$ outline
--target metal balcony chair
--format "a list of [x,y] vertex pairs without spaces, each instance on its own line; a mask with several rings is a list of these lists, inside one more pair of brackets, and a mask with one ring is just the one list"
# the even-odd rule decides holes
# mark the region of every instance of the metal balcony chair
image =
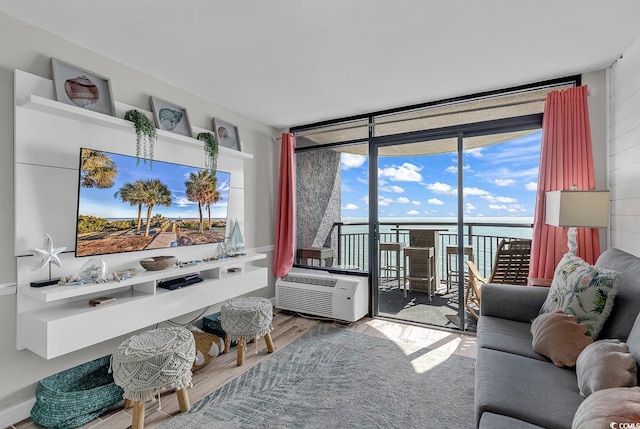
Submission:
[[470,273],[469,280],[465,293],[465,307],[474,318],[478,319],[479,315],[481,296],[481,288],[483,284],[492,283],[518,285],[526,285],[529,271],[531,251],[531,240],[518,240],[510,241],[502,240],[499,245],[495,258],[492,273],[488,279],[484,278],[472,261],[465,261],[469,268]]

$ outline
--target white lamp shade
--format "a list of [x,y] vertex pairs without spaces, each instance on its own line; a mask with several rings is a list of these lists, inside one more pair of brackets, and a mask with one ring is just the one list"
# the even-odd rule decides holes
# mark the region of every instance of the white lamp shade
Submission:
[[550,225],[564,227],[584,227],[599,228],[608,226],[609,216],[609,191],[551,191],[546,193],[546,210],[545,223]]

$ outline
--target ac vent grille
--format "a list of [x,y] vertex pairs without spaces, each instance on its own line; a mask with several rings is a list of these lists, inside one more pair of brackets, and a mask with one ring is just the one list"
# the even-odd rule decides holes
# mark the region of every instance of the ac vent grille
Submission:
[[298,276],[289,274],[282,278],[282,280],[287,282],[301,284],[330,287],[335,287],[338,281],[337,279],[325,278],[314,277]]
[[285,309],[294,309],[298,312],[316,314],[329,317],[332,317],[332,293],[323,291],[303,290],[293,287],[281,285],[279,288],[279,307]]

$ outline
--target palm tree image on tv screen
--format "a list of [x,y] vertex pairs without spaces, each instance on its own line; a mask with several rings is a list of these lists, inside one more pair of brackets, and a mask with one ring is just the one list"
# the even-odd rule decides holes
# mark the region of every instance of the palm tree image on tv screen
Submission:
[[81,147],[80,156],[78,202],[76,237],[76,257],[224,242],[226,228],[230,173],[217,171],[154,160],[152,169],[149,165],[136,163],[136,157],[89,149]]

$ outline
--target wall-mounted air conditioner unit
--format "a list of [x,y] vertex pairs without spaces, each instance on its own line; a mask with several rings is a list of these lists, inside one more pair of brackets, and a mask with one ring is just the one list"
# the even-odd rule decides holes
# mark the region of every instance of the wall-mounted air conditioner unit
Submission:
[[332,274],[325,271],[307,270],[294,268],[284,277],[276,279],[276,308],[334,319],[353,322],[358,320],[367,314],[369,305],[368,282],[366,277]]

